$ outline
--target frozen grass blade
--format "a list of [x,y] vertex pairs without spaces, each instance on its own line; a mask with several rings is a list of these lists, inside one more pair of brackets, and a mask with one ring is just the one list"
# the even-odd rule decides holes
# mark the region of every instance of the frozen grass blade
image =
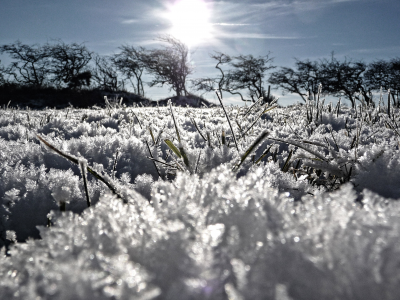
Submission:
[[221,97],[218,91],[216,91],[216,94],[222,107],[226,117],[231,130],[232,134],[235,144],[237,150],[239,153],[239,148],[237,142],[232,126],[228,115],[223,104]]
[[199,155],[197,160],[195,169],[194,173],[197,174],[198,167],[200,160],[201,155],[201,151],[199,151]]
[[[88,166],[86,167],[87,171],[91,173],[94,177],[103,182],[111,191],[114,194],[119,198],[123,200],[124,203],[128,203],[126,199],[125,199],[117,192],[115,187],[102,176]],[[77,165],[79,165],[79,160],[76,158],[61,151],[42,138],[40,135],[37,135],[37,138],[42,142],[49,148],[61,156],[69,160]]]
[[239,120],[235,120],[236,124],[237,124],[239,129],[242,134],[243,134],[243,131],[238,121]]
[[184,172],[184,169],[178,161],[174,158],[173,157],[174,163],[175,161],[176,167],[175,168],[180,170],[180,171]]
[[331,126],[330,125],[329,129],[334,142],[337,150],[338,153],[339,151],[339,147],[335,138],[333,134],[333,131]]
[[90,207],[91,203],[88,190],[87,183],[87,161],[85,160],[80,159],[79,162],[80,169],[82,174],[82,176],[84,183],[85,195],[86,193],[87,206]]
[[152,130],[149,126],[148,129],[152,138],[154,145],[156,145],[156,141],[153,134]]
[[323,144],[318,142],[305,140],[301,140],[300,142],[307,144],[309,144],[314,145],[319,147],[328,148],[327,146]]
[[197,124],[193,118],[190,118],[191,121],[194,125],[196,129],[199,133],[201,137],[202,137],[204,141],[208,141],[207,140],[202,133],[198,127]]
[[133,111],[132,113],[135,117],[136,118],[141,129],[142,129],[142,125],[139,119],[135,113]]
[[118,149],[116,152],[114,161],[112,171],[112,178],[115,179],[116,167],[119,153]]
[[260,103],[263,99],[263,97],[260,97],[257,101],[250,106],[247,111],[243,116],[242,118],[246,117],[254,107]]
[[181,140],[179,132],[176,121],[173,111],[171,101],[169,101],[169,103],[170,109],[174,124],[178,140],[179,143],[181,143]]
[[189,170],[189,171],[191,170],[190,167],[189,161],[185,151],[184,150],[183,146],[180,143],[179,148],[179,150],[183,159],[183,160],[185,164]]
[[256,164],[258,164],[269,152],[272,147],[272,145],[266,149],[260,157],[255,163]]
[[212,148],[210,134],[208,131],[206,132],[208,144],[209,148]]
[[271,110],[277,107],[278,106],[274,106],[266,109],[261,113],[259,115],[255,120],[249,127],[239,138],[239,139],[243,138],[258,121],[265,112],[266,114],[266,112]]
[[179,150],[169,139],[165,139],[164,141],[167,146],[180,158],[182,158],[182,156]]
[[49,148],[61,156],[68,159],[69,160],[78,165],[79,164],[79,160],[78,159],[67,154],[59,150],[54,146],[49,143],[41,137],[42,136],[37,135],[37,138],[42,142]]
[[161,137],[165,127],[164,128],[160,130],[156,139],[156,145],[158,145],[160,141]]
[[[146,139],[145,141],[149,154],[151,158],[153,158],[151,150],[149,145]],[[153,162],[153,163],[155,167],[160,178],[162,178],[158,168],[154,161]]]
[[267,137],[269,133],[268,131],[264,131],[251,145],[247,150],[241,157],[241,160],[239,164],[232,169],[234,170],[238,170],[247,157],[253,152],[258,145],[259,144]]
[[157,162],[172,168],[173,168],[177,169],[176,168],[175,166],[162,161],[156,159],[152,157],[146,157],[149,159],[153,161],[153,162]]
[[[396,101],[395,97],[395,93],[394,92],[390,95],[392,95],[393,104],[393,108],[398,107],[399,107],[399,105],[398,101]],[[394,117],[394,114],[393,115]]]
[[[298,142],[289,140],[285,140],[277,138],[268,138],[268,139],[276,141],[285,143],[287,144],[291,144],[300,148],[312,154],[319,159],[323,161],[327,161],[325,160],[327,159],[318,153],[304,146]],[[322,146],[326,147],[325,145]]]
[[289,154],[282,168],[283,173],[284,172],[287,172],[289,169],[290,164],[289,163],[292,156],[293,151],[292,149],[289,153]]

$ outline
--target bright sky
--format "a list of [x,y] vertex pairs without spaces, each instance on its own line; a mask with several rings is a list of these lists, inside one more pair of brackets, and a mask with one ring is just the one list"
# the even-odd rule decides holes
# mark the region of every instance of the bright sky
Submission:
[[[346,57],[370,62],[376,59],[388,59],[400,56],[400,0],[227,0],[223,1],[209,0],[120,0],[116,1],[104,0],[0,0],[0,44],[12,43],[17,40],[27,44],[44,43],[52,39],[61,39],[65,42],[85,42],[89,49],[100,54],[118,53],[118,47],[124,44],[149,47],[155,47],[154,38],[165,33],[172,33],[189,43],[193,52],[192,59],[196,69],[192,77],[211,76],[215,74],[214,63],[207,54],[217,50],[232,55],[244,54],[265,55],[270,51],[276,66],[293,66],[294,58],[316,60],[322,58],[328,58],[333,50],[338,58]],[[169,96],[165,89],[153,88],[146,91],[147,96],[155,100]],[[282,96],[276,91],[281,97],[281,103],[286,104],[299,98],[295,96]],[[1,62],[6,62],[4,55]],[[241,103],[233,100],[232,103]]]

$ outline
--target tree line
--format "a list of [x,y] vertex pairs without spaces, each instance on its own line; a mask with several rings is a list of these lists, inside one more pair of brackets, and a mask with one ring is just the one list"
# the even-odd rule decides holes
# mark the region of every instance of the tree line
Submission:
[[373,94],[381,89],[390,91],[393,97],[399,98],[400,86],[400,59],[396,58],[388,61],[384,60],[380,60],[367,64],[359,60],[357,61],[346,59],[342,61],[337,60],[332,53],[331,59],[324,59],[316,61],[304,60],[296,60],[294,68],[283,67],[278,71],[272,73],[269,79],[269,83],[281,88],[285,92],[298,94],[305,102],[307,98],[314,98],[317,93],[320,86],[322,86],[324,93],[335,96],[343,97],[349,100],[354,108],[357,100],[368,105],[373,104]]
[[144,72],[152,76],[152,80],[148,83],[151,87],[158,85],[167,85],[179,96],[187,93],[187,76],[194,71],[189,62],[189,52],[187,46],[178,40],[170,36],[159,37],[159,41],[164,42],[165,46],[160,49],[146,49],[142,47],[135,47],[124,45],[119,48],[120,52],[116,54],[105,56],[101,56],[91,51],[83,44],[72,43],[68,44],[58,40],[42,45],[35,44],[31,45],[24,44],[19,41],[14,43],[0,46],[0,54],[8,54],[13,61],[7,66],[0,65],[0,85],[13,84],[41,88],[50,86],[59,89],[77,89],[94,88],[112,92],[123,91],[127,89],[127,84],[130,84],[137,95],[144,96],[144,84],[142,79]]
[[74,43],[68,44],[58,40],[42,45],[27,45],[18,41],[14,43],[0,46],[0,53],[9,55],[12,61],[8,66],[0,65],[0,85],[20,85],[38,88],[50,86],[59,89],[73,89],[77,90],[93,88],[114,92],[127,90],[129,83],[137,95],[145,96],[143,75],[147,74],[151,79],[147,84],[151,87],[158,86],[166,86],[178,96],[189,95],[188,86],[194,91],[205,92],[219,90],[221,94],[226,93],[237,95],[241,100],[254,102],[263,97],[264,101],[272,101],[269,86],[279,88],[285,93],[298,94],[304,102],[313,98],[323,89],[324,94],[343,97],[349,100],[354,108],[358,100],[368,105],[373,103],[373,95],[381,89],[390,90],[393,97],[398,99],[400,91],[400,59],[380,60],[367,64],[360,60],[345,59],[339,61],[332,52],[331,58],[314,61],[306,60],[296,60],[293,68],[275,66],[269,53],[263,56],[244,55],[232,56],[219,52],[210,53],[210,58],[214,60],[217,76],[191,79],[187,78],[194,72],[189,56],[189,49],[184,43],[169,35],[158,37],[163,46],[155,49],[125,45],[120,46],[117,54],[101,56],[91,51],[83,44]]

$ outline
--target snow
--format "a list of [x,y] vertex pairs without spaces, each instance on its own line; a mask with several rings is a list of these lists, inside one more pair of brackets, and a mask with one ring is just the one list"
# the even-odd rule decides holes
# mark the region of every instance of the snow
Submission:
[[[311,123],[307,116],[307,106],[278,107],[269,111],[256,121],[257,116],[266,108],[259,104],[246,116],[246,108],[226,107],[241,153],[237,151],[224,111],[220,108],[200,109],[172,107],[144,108],[127,107],[99,110],[46,110],[42,111],[0,110],[0,242],[2,254],[0,265],[0,299],[397,299],[400,292],[400,201],[400,162],[397,124],[399,117],[398,109],[389,117],[378,108],[364,108],[361,112],[342,106],[339,112],[329,111],[327,105]],[[191,170],[164,142],[166,138],[185,150]],[[62,152],[78,160],[78,165],[55,153],[37,139],[36,133]],[[237,170],[241,157],[265,130],[269,132]],[[86,171],[86,166],[94,170],[116,190],[118,197],[102,182]],[[82,175],[86,177],[91,206],[87,207],[86,197]],[[172,109],[181,140],[177,141],[175,125],[171,115]],[[288,169],[282,170],[290,151],[292,155]],[[257,164],[253,163],[269,148],[268,154]],[[66,202],[66,212],[60,212],[60,202]],[[227,144],[222,144],[221,133],[225,130]],[[207,137],[209,132],[210,141],[203,140],[198,129]],[[177,163],[183,171],[176,170]],[[243,135],[254,122],[254,126]]]

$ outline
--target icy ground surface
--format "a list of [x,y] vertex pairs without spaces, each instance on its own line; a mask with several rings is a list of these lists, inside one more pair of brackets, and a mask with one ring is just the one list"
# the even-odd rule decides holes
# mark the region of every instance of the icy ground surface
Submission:
[[[393,109],[390,116],[385,107],[349,109],[343,106],[338,111],[333,107],[320,105],[276,108],[264,113],[266,107],[254,107],[250,113],[244,108],[227,108],[239,149],[235,145],[230,127],[222,109],[172,108],[181,139],[179,143],[170,108],[113,108],[97,110],[49,110],[42,111],[0,110],[0,244],[3,248],[0,265],[0,299],[397,299],[400,292],[400,209],[400,171],[398,111]],[[88,173],[88,189],[92,205],[88,209],[80,168],[38,142],[36,133],[64,152],[83,159],[117,189],[121,199],[112,194],[105,184]],[[265,130],[268,134],[238,168],[244,153]],[[187,154],[187,163],[166,145],[166,138]],[[60,212],[60,202],[66,202],[66,212]],[[149,148],[157,163],[149,160]]]

